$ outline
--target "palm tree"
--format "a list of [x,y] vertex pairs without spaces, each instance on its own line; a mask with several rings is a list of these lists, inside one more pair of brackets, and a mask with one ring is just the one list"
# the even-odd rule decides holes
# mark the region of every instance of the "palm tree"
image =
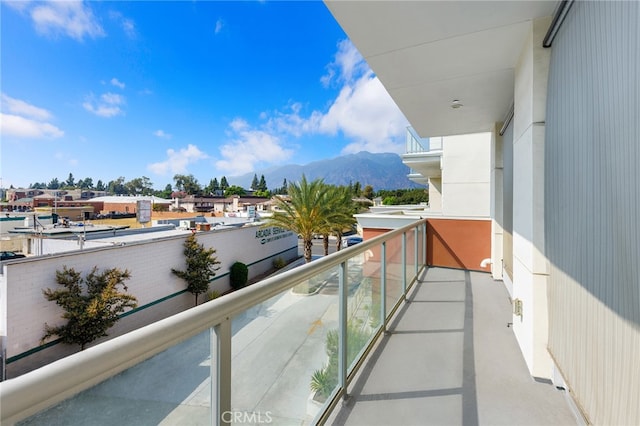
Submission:
[[296,232],[303,241],[305,262],[309,263],[312,258],[313,235],[318,232],[332,215],[328,205],[326,195],[329,190],[329,186],[325,185],[322,179],[316,179],[310,183],[303,174],[300,183],[290,183],[288,188],[289,202],[280,198],[276,199],[276,206],[281,210],[274,213],[267,221],[266,226],[276,226]]
[[326,220],[322,227],[320,232],[323,237],[323,241],[324,255],[328,255],[329,247],[329,235],[337,235],[337,250],[340,250],[343,232],[350,229],[357,222],[353,215],[355,210],[355,206],[352,200],[350,192],[347,187],[342,187],[330,186],[326,194],[326,204],[330,213],[326,218]]

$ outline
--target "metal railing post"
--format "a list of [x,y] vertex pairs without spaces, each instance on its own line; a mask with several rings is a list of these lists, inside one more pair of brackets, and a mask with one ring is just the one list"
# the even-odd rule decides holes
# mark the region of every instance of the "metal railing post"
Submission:
[[347,398],[347,371],[348,367],[347,362],[347,348],[348,342],[347,335],[348,331],[347,320],[348,313],[347,312],[348,295],[347,288],[347,262],[341,262],[339,270],[339,314],[338,318],[339,322],[339,359],[338,365],[339,383],[340,389],[343,394],[343,398]]
[[417,225],[414,229],[414,262],[415,260],[414,275],[414,276],[417,281],[419,265],[418,267],[419,251],[419,240],[418,227]]
[[386,271],[386,242],[383,242],[381,248],[381,293],[380,297],[381,303],[381,307],[380,311],[382,324],[382,331],[385,332],[387,331],[386,305],[386,280],[387,276]]
[[231,425],[231,420],[233,417],[231,411],[231,342],[232,336],[231,321],[229,318],[214,327],[216,339],[216,351],[215,367],[213,366],[214,359],[211,360],[212,370],[215,368],[216,380],[216,399],[215,408],[216,410],[215,417],[212,413],[212,425],[223,426]]
[[406,232],[403,232],[402,235],[401,261],[402,263],[402,290],[403,298],[407,299],[406,298],[407,287],[406,282],[407,278],[406,263]]
[[423,265],[427,265],[427,251],[426,253],[427,247],[426,241],[427,237],[427,223],[426,218],[422,226],[422,235],[423,255],[422,254],[423,261]]

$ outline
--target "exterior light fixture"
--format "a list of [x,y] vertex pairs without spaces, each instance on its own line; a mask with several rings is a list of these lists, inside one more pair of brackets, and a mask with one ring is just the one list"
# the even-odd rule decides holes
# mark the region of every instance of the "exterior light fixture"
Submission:
[[460,100],[453,100],[451,104],[451,108],[456,109],[458,109],[462,107],[463,105]]

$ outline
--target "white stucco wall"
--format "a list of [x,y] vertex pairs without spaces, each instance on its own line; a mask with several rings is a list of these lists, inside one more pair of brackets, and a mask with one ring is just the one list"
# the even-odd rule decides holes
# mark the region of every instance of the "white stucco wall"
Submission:
[[462,135],[443,137],[443,144],[441,196],[442,214],[446,216],[475,217],[490,217],[490,175],[491,133]]
[[513,316],[513,329],[531,374],[537,377],[552,378],[553,364],[547,351],[548,327],[547,294],[548,263],[544,255],[544,141],[546,96],[550,51],[542,48],[542,41],[550,23],[551,17],[539,19],[531,23],[529,36],[524,46],[516,68],[514,99],[513,191],[513,298],[522,300],[523,316]]
[[[63,311],[56,304],[45,299],[42,292],[46,288],[56,288],[55,273],[64,266],[86,274],[95,266],[102,270],[115,267],[129,270],[132,276],[126,283],[130,293],[137,297],[140,310],[121,319],[108,333],[113,337],[191,307],[194,303],[194,296],[189,293],[175,295],[185,289],[186,283],[171,273],[171,268],[184,269],[183,243],[187,233],[139,242],[128,242],[123,245],[96,248],[54,255],[31,257],[23,260],[4,264],[0,278],[0,312],[7,360],[39,348],[45,322],[52,326],[62,323],[61,315]],[[245,227],[212,232],[201,232],[197,234],[198,242],[207,247],[215,248],[220,267],[210,287],[222,293],[230,289],[228,273],[233,262],[239,261],[248,265],[250,278],[271,269],[273,258],[280,256],[286,259],[297,258],[298,240],[294,233],[273,228]],[[11,363],[7,367],[7,371],[14,374],[64,356],[69,352],[68,346],[59,344]],[[205,301],[202,294],[198,302]]]

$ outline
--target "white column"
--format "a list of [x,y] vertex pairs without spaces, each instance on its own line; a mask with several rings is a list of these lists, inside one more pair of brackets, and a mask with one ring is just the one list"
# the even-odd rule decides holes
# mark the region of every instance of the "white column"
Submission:
[[530,34],[524,46],[516,68],[514,101],[513,228],[513,299],[522,301],[522,316],[513,316],[513,328],[531,374],[537,377],[551,378],[553,363],[547,351],[548,326],[547,297],[548,263],[544,253],[544,143],[547,81],[550,55],[550,50],[542,48],[542,41],[551,21],[551,17],[536,19],[531,25]]
[[491,145],[491,173],[490,196],[491,200],[490,204],[491,225],[492,226],[491,233],[492,238],[491,245],[491,255],[492,265],[491,270],[493,278],[501,281],[503,269],[502,265],[503,253],[503,169],[502,146],[503,140],[499,133],[502,123],[496,123],[492,136]]

